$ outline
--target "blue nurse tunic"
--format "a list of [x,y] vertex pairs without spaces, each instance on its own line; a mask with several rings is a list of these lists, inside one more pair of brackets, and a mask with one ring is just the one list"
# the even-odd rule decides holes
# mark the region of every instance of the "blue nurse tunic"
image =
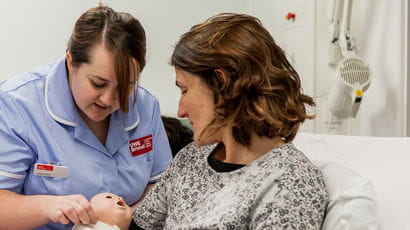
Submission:
[[[139,199],[147,185],[156,181],[172,159],[170,147],[160,116],[159,104],[156,98],[145,89],[141,87],[136,88],[137,92],[137,98],[136,103],[131,95],[128,114],[118,110],[111,114],[108,134],[105,146],[100,142],[84,122],[77,111],[73,101],[67,78],[65,58],[56,63],[47,65],[8,80],[0,84],[0,189],[6,189],[20,194],[31,195],[38,194],[59,195],[82,194],[88,199],[99,192],[109,192],[122,196],[129,206]],[[68,174],[65,178],[43,175],[35,172],[35,163],[64,168]],[[71,229],[72,225],[63,225],[56,223],[51,223],[38,229]]]

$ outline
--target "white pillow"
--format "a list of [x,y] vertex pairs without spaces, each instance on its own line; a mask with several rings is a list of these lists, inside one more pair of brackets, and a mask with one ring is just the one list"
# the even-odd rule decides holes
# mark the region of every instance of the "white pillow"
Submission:
[[318,160],[327,162],[332,161],[342,165],[352,170],[365,178],[370,180],[376,192],[377,198],[377,202],[378,226],[380,230],[410,230],[410,214],[409,210],[410,202],[410,184],[408,178],[410,174],[410,169],[409,165],[410,159],[410,137],[375,137],[330,135],[307,133],[298,133],[294,141],[294,144],[314,162]]
[[349,169],[339,164],[332,162],[316,161],[318,162],[314,162],[321,170],[324,176],[329,195],[329,202],[325,219],[321,230],[376,230],[377,226],[376,197],[374,189],[370,181],[366,179]]

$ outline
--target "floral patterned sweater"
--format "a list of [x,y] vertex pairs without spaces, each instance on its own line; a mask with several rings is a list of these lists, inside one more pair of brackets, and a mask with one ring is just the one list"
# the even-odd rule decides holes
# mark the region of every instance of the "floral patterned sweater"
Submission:
[[161,179],[134,213],[133,218],[137,225],[145,229],[316,229],[320,229],[323,221],[328,200],[328,195],[323,176],[319,169],[311,163],[303,153],[296,149],[292,143],[281,145],[248,165],[230,172],[216,172],[208,163],[207,158],[217,146],[217,144],[199,147],[192,142],[179,152],[174,160],[163,174]]

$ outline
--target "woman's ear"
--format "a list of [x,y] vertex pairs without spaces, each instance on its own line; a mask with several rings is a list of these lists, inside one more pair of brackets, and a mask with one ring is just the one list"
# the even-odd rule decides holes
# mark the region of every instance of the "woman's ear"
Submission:
[[228,75],[226,71],[222,69],[215,69],[214,71],[220,81],[224,84],[226,83],[228,79]]

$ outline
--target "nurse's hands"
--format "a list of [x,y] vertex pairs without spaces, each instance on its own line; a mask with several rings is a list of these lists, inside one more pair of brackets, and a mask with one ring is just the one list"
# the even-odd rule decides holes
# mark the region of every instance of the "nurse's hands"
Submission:
[[84,224],[95,224],[98,218],[95,213],[88,200],[82,195],[69,195],[67,196],[50,196],[51,200],[48,200],[45,210],[47,217],[53,222],[59,222],[62,224],[67,224],[71,222],[75,224],[81,223]]

